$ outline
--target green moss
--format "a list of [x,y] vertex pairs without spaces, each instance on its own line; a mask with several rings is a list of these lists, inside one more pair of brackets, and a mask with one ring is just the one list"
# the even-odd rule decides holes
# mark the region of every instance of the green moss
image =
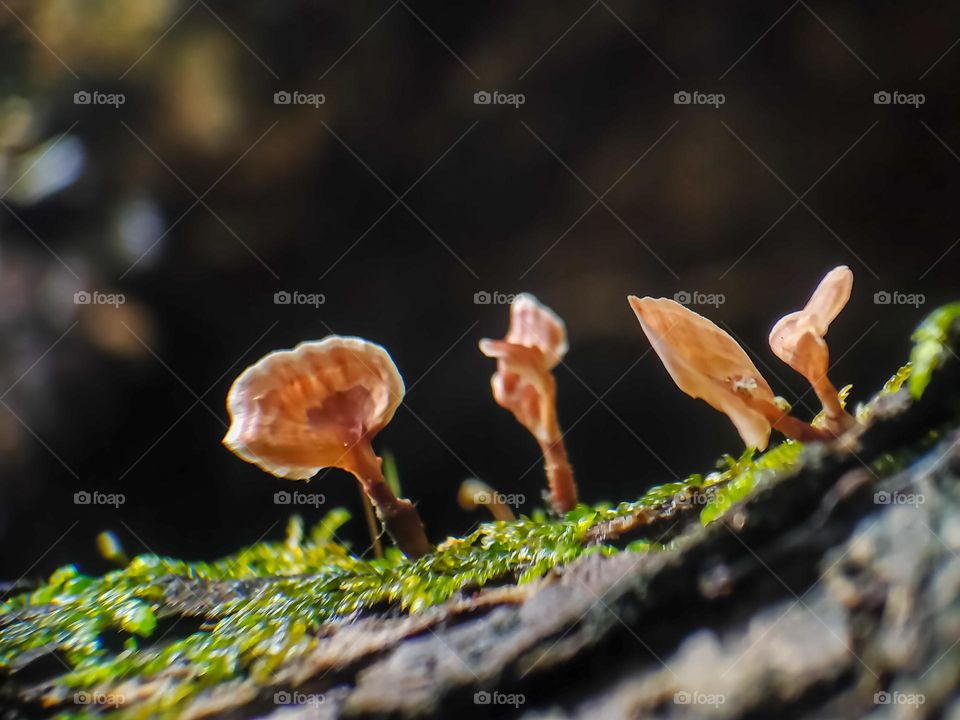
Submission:
[[[635,513],[641,506],[657,506],[667,493],[661,486],[636,503],[624,503],[614,508],[580,506],[561,519],[549,519],[540,513],[511,522],[487,522],[465,538],[448,538],[434,553],[412,563],[393,549],[381,560],[359,560],[333,537],[350,515],[335,509],[307,534],[299,517],[290,520],[285,541],[260,543],[212,563],[192,563],[150,555],[137,556],[127,566],[100,577],[84,576],[73,565],[58,569],[40,589],[6,601],[0,608],[0,668],[9,670],[32,650],[58,648],[72,669],[55,680],[60,696],[106,687],[129,678],[149,678],[175,666],[178,671],[166,690],[136,705],[136,715],[171,713],[208,687],[244,676],[266,684],[277,667],[309,651],[317,643],[313,632],[324,622],[387,604],[411,613],[441,602],[464,589],[481,587],[494,580],[525,583],[588,552],[615,553],[611,546],[586,546],[584,536],[596,524]],[[172,576],[198,582],[179,595],[188,602],[205,599],[207,583],[250,582],[245,591],[202,611],[207,627],[175,640],[161,639],[153,644],[129,642],[134,636],[153,639],[159,614],[172,612],[167,594]],[[129,637],[123,651],[112,653],[101,640],[110,631]],[[648,551],[657,545],[647,542],[633,546],[634,551]]]
[[[69,669],[50,683],[46,700],[76,710],[69,702],[74,692],[131,693],[135,684],[162,679],[163,687],[117,709],[94,705],[79,706],[80,717],[108,712],[119,717],[177,716],[189,702],[213,686],[250,679],[265,686],[279,667],[307,654],[318,643],[316,631],[323,623],[386,607],[413,613],[491,583],[527,583],[585,554],[619,552],[613,545],[589,545],[590,531],[601,524],[669,506],[677,497],[706,499],[699,518],[704,525],[713,521],[772,477],[796,467],[803,445],[788,440],[758,456],[752,451],[722,458],[714,472],[652,487],[636,502],[579,506],[562,518],[548,517],[542,509],[510,522],[487,522],[464,538],[449,538],[430,555],[411,562],[391,548],[383,559],[361,560],[336,539],[336,532],[350,517],[344,510],[333,510],[307,532],[299,518],[289,520],[285,540],[262,542],[208,564],[142,554],[128,563],[116,537],[99,537],[100,551],[123,567],[99,577],[85,576],[72,564],[59,569],[37,590],[0,603],[0,669],[10,672],[36,655],[56,650]],[[919,396],[950,349],[946,344],[949,327],[960,314],[960,302],[935,311],[917,330],[912,360],[889,380],[877,397],[898,391],[907,382],[913,395]],[[625,546],[628,552],[649,552],[665,549],[651,540],[637,540]],[[905,462],[902,453],[877,460],[879,473]],[[197,616],[190,631],[174,632],[187,615]],[[866,419],[874,401],[858,408],[858,419]],[[385,462],[389,475],[397,483],[396,468]]]
[[913,369],[908,382],[909,391],[914,398],[919,398],[929,383],[933,373],[953,351],[948,344],[950,330],[960,318],[960,302],[955,302],[941,307],[934,311],[922,322],[913,335],[914,346],[910,358]]
[[730,456],[724,457],[725,467],[718,472],[706,477],[705,486],[714,490],[707,495],[708,500],[700,515],[701,523],[705,525],[721,516],[734,504],[747,498],[761,481],[795,465],[803,445],[794,441],[786,441],[764,453],[758,458],[754,459],[754,452],[751,448],[744,452],[739,459],[735,460]]
[[880,394],[890,394],[899,392],[902,387],[909,379],[912,372],[912,363],[908,363],[900,368],[884,385]]

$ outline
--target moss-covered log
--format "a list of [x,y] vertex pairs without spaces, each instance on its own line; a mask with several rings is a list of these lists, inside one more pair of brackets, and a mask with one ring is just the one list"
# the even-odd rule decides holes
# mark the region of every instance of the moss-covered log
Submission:
[[359,560],[334,539],[341,515],[333,514],[306,536],[297,521],[291,524],[286,542],[261,544],[214,563],[201,565],[144,555],[103,578],[90,578],[64,567],[42,586],[6,601],[0,615],[0,657],[6,676],[3,692],[21,713],[255,717],[417,716],[422,717],[772,717],[939,716],[953,711],[960,672],[960,361],[956,356],[956,307],[933,316],[918,335],[910,387],[903,372],[860,414],[862,426],[832,445],[786,443],[759,457],[728,458],[719,471],[654,488],[639,501],[612,508],[579,508],[560,520],[541,516],[489,524],[413,563],[394,553],[381,560]]

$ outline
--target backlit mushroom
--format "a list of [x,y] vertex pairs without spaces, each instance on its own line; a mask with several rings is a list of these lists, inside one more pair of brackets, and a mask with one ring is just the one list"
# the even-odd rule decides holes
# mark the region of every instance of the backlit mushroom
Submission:
[[832,270],[824,277],[803,309],[785,316],[773,327],[769,337],[769,344],[775,355],[805,377],[814,389],[823,406],[825,427],[834,434],[841,434],[856,422],[842,407],[837,390],[827,377],[829,362],[829,350],[824,338],[829,326],[847,303],[852,292],[853,274],[847,266],[840,266]]
[[727,333],[706,318],[670,299],[629,296],[629,302],[650,342],[670,375],[681,390],[692,397],[701,399],[729,417],[746,445],[763,450],[768,444],[772,427],[787,436],[802,441],[826,439],[823,432],[789,415],[778,406],[772,390],[740,345]]
[[496,520],[511,521],[516,519],[512,510],[503,500],[500,494],[495,491],[490,485],[476,478],[470,478],[461,483],[458,493],[458,504],[465,510],[471,511],[481,507],[485,507]]
[[555,313],[529,294],[519,294],[511,305],[509,330],[503,340],[484,339],[480,341],[481,352],[497,361],[497,372],[493,375],[491,383],[496,402],[513,413],[517,420],[534,435],[542,450],[552,506],[557,513],[564,513],[574,508],[577,501],[577,491],[559,427],[556,409],[556,383],[551,371],[562,359],[568,348],[564,323]]
[[293,349],[270,353],[244,371],[231,386],[226,401],[232,424],[222,442],[234,453],[277,477],[308,480],[323,468],[338,467],[353,474],[376,509],[383,524],[402,552],[413,559],[431,551],[416,509],[409,501],[396,497],[382,477],[380,458],[375,455],[370,440],[389,422],[404,396],[403,380],[385,348],[360,338],[331,336],[319,341],[304,342]]

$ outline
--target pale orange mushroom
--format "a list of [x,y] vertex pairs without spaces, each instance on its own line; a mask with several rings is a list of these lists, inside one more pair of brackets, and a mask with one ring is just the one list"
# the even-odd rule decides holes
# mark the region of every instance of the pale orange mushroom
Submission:
[[843,409],[836,389],[827,376],[829,365],[829,350],[824,338],[829,326],[848,302],[852,292],[853,274],[847,266],[840,266],[830,271],[821,281],[803,310],[785,316],[772,328],[768,343],[776,356],[806,378],[815,391],[823,406],[825,427],[834,434],[840,434],[851,427],[856,421]]
[[512,510],[502,499],[501,495],[488,484],[476,478],[470,478],[462,482],[458,491],[458,504],[465,510],[471,511],[481,507],[485,507],[496,520],[511,521],[516,519]]
[[778,406],[772,390],[740,345],[728,334],[708,319],[670,299],[629,296],[628,300],[653,348],[678,387],[689,396],[702,399],[729,417],[746,445],[761,450],[767,447],[772,427],[791,438],[806,441],[826,439],[823,432],[789,415]]
[[238,456],[280,478],[309,479],[323,468],[338,467],[353,474],[373,504],[383,524],[402,552],[414,559],[432,550],[415,507],[407,500],[395,496],[383,478],[380,458],[374,453],[370,440],[389,422],[404,396],[404,382],[385,348],[360,338],[331,336],[319,341],[304,342],[293,349],[270,353],[244,371],[231,386],[226,401],[232,423],[222,443]]
[[533,434],[542,450],[552,506],[556,512],[563,513],[573,509],[577,501],[577,490],[559,426],[556,408],[556,383],[551,371],[562,359],[568,348],[564,323],[554,312],[542,304],[532,295],[524,293],[517,296],[511,305],[509,330],[503,340],[482,339],[479,347],[486,356],[497,359],[497,370],[491,381],[494,397],[498,404],[511,411],[519,422]]

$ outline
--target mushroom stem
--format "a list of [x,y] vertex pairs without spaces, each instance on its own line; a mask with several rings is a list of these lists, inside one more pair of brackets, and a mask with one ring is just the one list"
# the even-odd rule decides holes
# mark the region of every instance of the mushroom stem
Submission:
[[786,437],[802,442],[828,441],[836,437],[833,433],[825,429],[817,428],[794,417],[772,403],[763,400],[753,399],[750,404],[768,420],[773,427]]
[[362,440],[352,450],[354,474],[375,508],[382,524],[402,552],[411,559],[416,559],[432,551],[432,547],[427,539],[420,517],[414,505],[408,500],[396,497],[384,479],[381,470],[381,459],[375,455],[369,443]]
[[786,437],[803,442],[827,441],[833,439],[834,435],[823,429],[817,428],[790,415],[780,413],[779,417],[770,420],[773,427]]
[[554,511],[560,515],[573,510],[577,502],[577,489],[562,437],[558,435],[554,441],[539,441],[544,458],[544,466],[547,477],[551,504]]
[[823,407],[826,428],[835,435],[841,435],[854,425],[856,421],[841,405],[838,392],[825,374],[820,377],[808,378]]
[[499,501],[495,495],[494,498],[486,507],[495,520],[504,521],[511,521],[516,520],[516,516],[507,504]]

